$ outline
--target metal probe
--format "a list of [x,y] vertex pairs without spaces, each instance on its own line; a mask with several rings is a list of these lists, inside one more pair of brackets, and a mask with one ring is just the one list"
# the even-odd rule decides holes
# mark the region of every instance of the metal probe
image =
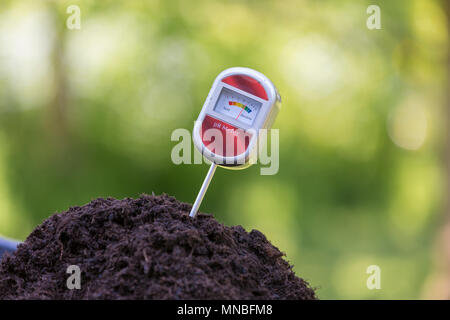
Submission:
[[212,163],[203,183],[195,201],[192,208],[190,213],[190,217],[195,217],[205,194],[211,181],[216,169],[217,165],[216,163],[212,162]]

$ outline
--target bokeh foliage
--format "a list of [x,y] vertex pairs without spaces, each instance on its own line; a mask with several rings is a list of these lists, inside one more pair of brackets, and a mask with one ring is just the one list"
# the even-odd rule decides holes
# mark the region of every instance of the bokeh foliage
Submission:
[[[320,298],[422,298],[432,268],[431,255],[436,233],[442,220],[446,186],[443,166],[448,43],[447,22],[441,2],[426,0],[402,1],[376,1],[381,8],[382,30],[368,30],[366,25],[368,1],[266,1],[262,0],[136,1],[1,1],[0,5],[0,234],[23,239],[38,224],[52,213],[86,203],[97,197],[135,197],[142,193],[167,193],[187,202],[193,202],[207,170],[207,165],[175,165],[170,161],[172,131],[177,128],[191,129],[215,76],[224,69],[233,66],[247,66],[263,72],[276,84],[283,98],[283,106],[274,127],[280,129],[280,172],[273,176],[261,176],[257,165],[241,172],[218,169],[201,209],[227,224],[241,224],[248,229],[258,228],[286,253],[296,272],[317,287]],[[366,268],[374,263],[382,269],[382,290],[366,289]],[[67,7],[73,3],[81,7],[81,30],[66,29]]]

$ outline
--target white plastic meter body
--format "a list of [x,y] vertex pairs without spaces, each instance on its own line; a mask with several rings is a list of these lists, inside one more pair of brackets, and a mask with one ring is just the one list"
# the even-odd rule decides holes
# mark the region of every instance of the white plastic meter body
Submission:
[[226,168],[235,169],[241,169],[250,165],[255,154],[254,152],[258,146],[259,129],[270,129],[281,107],[281,98],[275,87],[269,79],[261,73],[248,68],[234,67],[221,72],[215,80],[194,126],[193,137],[194,144],[204,157],[216,164]]

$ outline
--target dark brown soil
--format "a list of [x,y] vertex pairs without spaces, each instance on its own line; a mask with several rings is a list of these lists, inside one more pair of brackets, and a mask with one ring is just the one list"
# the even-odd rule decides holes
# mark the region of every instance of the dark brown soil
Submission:
[[[14,254],[6,254],[0,264],[0,299],[316,299],[315,293],[305,281],[295,275],[279,250],[268,242],[261,232],[254,230],[248,233],[240,226],[228,227],[218,222],[211,215],[199,214],[194,220],[188,216],[191,205],[179,202],[174,198],[166,195],[158,196],[144,195],[137,199],[97,199],[84,206],[71,208],[66,212],[53,215],[36,228]],[[66,273],[68,265],[78,265],[81,270],[81,290],[68,290],[66,283],[70,274]]]

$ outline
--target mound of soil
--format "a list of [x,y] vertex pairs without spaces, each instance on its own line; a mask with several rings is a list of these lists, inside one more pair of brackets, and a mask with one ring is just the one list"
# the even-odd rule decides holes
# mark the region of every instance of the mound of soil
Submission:
[[[14,254],[6,253],[0,262],[0,299],[316,299],[315,293],[306,282],[294,274],[290,265],[283,258],[283,254],[267,240],[261,232],[254,230],[248,233],[240,226],[228,227],[216,221],[211,215],[199,214],[193,219],[188,216],[191,205],[179,202],[174,198],[166,195],[158,196],[144,195],[137,199],[97,199],[84,206],[71,208],[66,212],[53,215],[36,228]],[[69,265],[78,265],[81,271],[81,289],[68,290],[66,281],[71,275],[66,272]]]

